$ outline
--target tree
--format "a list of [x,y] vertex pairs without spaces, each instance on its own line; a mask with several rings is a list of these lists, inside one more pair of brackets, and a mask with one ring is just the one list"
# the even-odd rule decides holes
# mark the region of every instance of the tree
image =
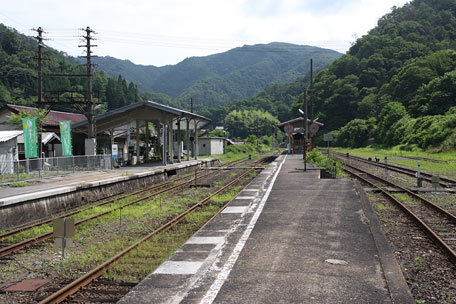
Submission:
[[233,110],[225,117],[224,124],[225,130],[229,131],[233,137],[241,138],[245,138],[249,135],[255,135],[259,137],[265,135],[270,135],[277,129],[277,125],[279,122],[276,118],[269,113],[259,110],[240,110],[242,111]]
[[409,117],[405,108],[401,103],[397,102],[391,102],[386,104],[380,113],[379,118],[379,122],[377,132],[377,140],[384,143],[388,143],[388,139],[387,137],[388,131],[392,129],[394,124],[398,121],[404,117]]
[[425,115],[433,115],[444,114],[451,107],[456,105],[456,70],[446,73],[444,76],[435,78],[427,84],[420,87],[416,96],[412,101],[412,105],[410,107],[413,113],[420,116]]
[[358,119],[354,119],[341,128],[337,135],[335,143],[342,146],[349,147],[359,147],[363,146],[366,141],[374,128],[375,124],[375,119],[366,120]]
[[11,113],[11,117],[7,120],[7,124],[11,125],[17,129],[22,129],[22,119],[25,118],[35,118],[36,120],[36,125],[38,132],[42,132],[44,124],[46,120],[46,110],[42,109],[35,109],[31,111],[25,110],[20,110],[17,114],[15,113]]

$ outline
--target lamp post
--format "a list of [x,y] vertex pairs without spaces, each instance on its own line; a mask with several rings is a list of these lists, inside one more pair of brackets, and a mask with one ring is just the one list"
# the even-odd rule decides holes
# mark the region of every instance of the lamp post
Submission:
[[304,111],[300,109],[299,108],[299,112],[303,115],[305,132],[304,134],[303,151],[304,167],[304,171],[308,170],[307,169],[307,161],[306,156],[307,148],[308,128],[307,119],[308,111],[307,107],[306,90],[304,90]]

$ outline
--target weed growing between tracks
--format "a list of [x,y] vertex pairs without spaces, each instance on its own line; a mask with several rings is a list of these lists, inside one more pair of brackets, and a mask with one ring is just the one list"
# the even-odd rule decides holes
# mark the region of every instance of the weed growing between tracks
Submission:
[[189,205],[193,205],[203,197],[198,193],[198,189],[191,189],[187,199],[176,197],[169,199],[163,196],[158,196],[151,200],[123,208],[117,212],[112,213],[89,223],[80,229],[76,237],[78,250],[69,250],[69,258],[62,263],[62,275],[66,276],[65,268],[76,265],[79,270],[84,272],[89,270],[113,255],[113,252],[119,252],[135,242],[145,235],[156,229],[170,219],[186,210]]
[[215,215],[224,204],[232,199],[244,187],[238,186],[228,190],[211,198],[211,203],[200,207],[196,211],[189,214],[176,226],[165,232],[153,237],[130,252],[127,258],[123,260],[104,274],[105,278],[120,281],[137,283],[150,273],[162,263],[197,231],[212,217]]
[[[223,182],[212,183],[211,188],[180,188],[172,193],[163,194],[121,209],[85,223],[76,228],[76,235],[74,239],[75,248],[67,248],[65,252],[67,258],[61,259],[61,249],[55,247],[52,241],[43,242],[36,246],[29,247],[28,250],[14,255],[12,260],[7,263],[0,273],[0,287],[8,285],[13,282],[28,278],[49,278],[54,286],[81,276],[102,262],[113,256],[184,211],[189,206],[206,197],[208,192],[218,188]],[[133,263],[126,268],[134,271],[130,274],[125,273],[125,277],[118,277],[122,280],[127,279],[133,282],[140,280],[166,258],[200,227],[204,222],[217,212],[222,204],[232,198],[242,187],[228,190],[215,197],[211,202],[194,213],[187,216],[186,220],[157,239],[157,245],[150,249],[151,255],[142,256],[145,260],[149,261],[152,254],[158,258],[149,266],[141,266],[135,267]],[[135,196],[115,203],[114,205],[93,208],[75,217],[77,221],[91,216],[101,211],[111,210],[139,197]],[[3,300],[13,303],[31,303],[27,299],[33,298],[34,293],[15,293],[6,295],[0,295],[0,304]],[[244,185],[257,174],[251,173],[239,183]],[[228,173],[223,179],[232,180]]]
[[130,282],[137,283],[150,273],[163,262],[184,243],[208,220],[219,210],[220,204],[215,205],[209,205],[201,207],[198,211],[188,214],[181,223],[165,232],[153,237],[130,252],[127,258],[123,259],[116,265],[103,275],[104,278],[113,279],[117,281]]
[[[170,198],[168,194],[158,196],[151,200],[127,207],[81,226],[75,238],[76,249],[68,249],[68,258],[58,265],[57,270],[61,277],[74,278],[75,274],[85,273],[113,255],[113,252],[119,252],[137,241],[145,235],[156,229],[172,218],[186,210],[190,206],[198,202],[206,196],[205,190],[196,188],[185,190],[182,196],[175,195]],[[168,248],[162,253],[157,253],[157,265],[163,261],[160,256],[166,257],[179,247],[183,240],[189,237],[185,229],[179,230],[173,229],[166,233],[170,235],[170,239],[176,239],[170,245],[157,247],[159,252],[161,247]],[[199,218],[207,220],[204,212],[199,211],[188,215],[185,220],[192,219],[193,223],[184,227],[200,227],[202,223]],[[236,189],[225,192],[216,196],[215,201],[222,203],[232,198],[243,187],[236,187]],[[167,239],[159,237],[162,243]],[[190,228],[192,235],[196,230]],[[199,216],[193,219],[194,214]],[[201,210],[209,207],[203,206]],[[211,210],[210,214],[216,213]],[[169,244],[169,240],[164,243]],[[177,235],[172,237],[173,233]]]
[[[74,216],[72,216],[75,220],[75,222],[79,221],[97,214],[102,212],[106,212],[114,209],[133,200],[138,198],[139,194],[135,196],[130,196],[127,198],[121,199],[107,205],[99,206],[95,205],[91,207],[90,204],[82,206],[75,210],[84,210]],[[2,241],[6,244],[14,243],[40,235],[52,231],[52,224],[44,224],[44,225],[33,227],[17,234],[6,238]],[[59,215],[58,213],[55,217],[57,218]],[[1,231],[2,233],[7,231]],[[102,202],[97,202],[98,204]]]
[[426,193],[420,194],[420,195],[429,200],[435,203],[441,207],[446,209],[450,212],[454,214],[456,214],[456,194],[454,193],[434,192],[430,192],[432,193]]

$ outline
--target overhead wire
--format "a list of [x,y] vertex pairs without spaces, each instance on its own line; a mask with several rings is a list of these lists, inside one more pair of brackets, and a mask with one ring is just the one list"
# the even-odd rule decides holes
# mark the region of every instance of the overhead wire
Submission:
[[[118,44],[130,44],[142,46],[150,46],[164,48],[189,49],[204,50],[225,51],[233,49],[240,52],[302,52],[300,45],[317,46],[334,50],[345,53],[351,43],[347,41],[295,41],[289,43],[296,44],[296,48],[290,47],[286,49],[269,45],[268,41],[239,41],[215,38],[180,36],[163,35],[147,33],[117,31],[109,29],[97,29],[94,40]],[[49,44],[61,46],[66,50],[76,50],[75,46],[72,47],[62,42],[68,42],[81,43],[85,41],[82,38],[82,32],[83,28],[48,28],[46,31],[46,39],[53,42]],[[258,49],[236,46],[240,44],[265,44],[268,48]],[[25,26],[0,12],[0,15],[3,15],[25,29]],[[109,51],[102,47],[97,49],[108,55]]]

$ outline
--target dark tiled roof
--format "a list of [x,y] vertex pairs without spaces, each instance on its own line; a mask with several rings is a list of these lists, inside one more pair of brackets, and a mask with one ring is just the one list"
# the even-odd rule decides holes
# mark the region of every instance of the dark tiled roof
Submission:
[[[51,126],[58,126],[60,121],[69,121],[73,124],[77,123],[86,119],[85,115],[76,113],[63,112],[57,111],[50,111],[47,116],[47,118],[45,122],[46,125]],[[24,106],[7,104],[6,107],[11,109],[14,112],[18,112],[21,110],[32,111],[36,109],[36,108]]]

